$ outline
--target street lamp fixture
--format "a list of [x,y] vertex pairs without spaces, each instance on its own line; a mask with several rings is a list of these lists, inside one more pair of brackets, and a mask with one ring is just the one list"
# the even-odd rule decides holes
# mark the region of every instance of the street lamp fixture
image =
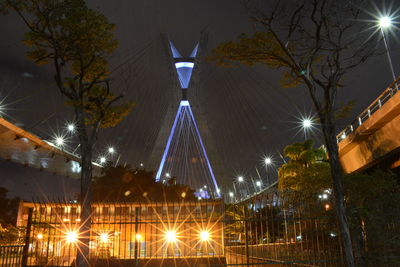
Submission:
[[390,28],[388,27],[392,26],[392,20],[391,18],[387,16],[384,16],[379,19],[379,24],[380,28]]
[[57,138],[56,136],[55,142],[57,146],[62,147],[65,143],[65,141],[63,137],[59,136]]
[[268,165],[272,163],[272,159],[270,157],[266,157],[264,161],[266,166],[267,165]]
[[69,123],[67,126],[67,130],[71,133],[75,132],[75,125],[73,123]]
[[244,177],[242,176],[240,176],[236,179],[238,179],[238,182],[243,182],[244,181]]
[[396,80],[396,76],[394,70],[393,64],[391,58],[389,50],[388,45],[385,34],[385,30],[390,28],[392,26],[393,22],[392,23],[392,18],[388,16],[383,16],[379,18],[378,23],[379,28],[380,28],[384,43],[388,60],[390,67],[391,72],[393,80]]
[[309,119],[303,119],[302,124],[304,129],[305,128],[310,128],[312,125],[312,121]]

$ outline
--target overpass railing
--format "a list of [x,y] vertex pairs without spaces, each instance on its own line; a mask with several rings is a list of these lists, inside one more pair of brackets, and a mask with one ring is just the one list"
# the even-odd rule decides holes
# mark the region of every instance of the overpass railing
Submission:
[[337,143],[339,143],[343,140],[349,135],[353,132],[367,120],[378,110],[390,99],[399,91],[400,76],[380,95],[376,98],[374,102],[367,107],[355,120],[337,135]]

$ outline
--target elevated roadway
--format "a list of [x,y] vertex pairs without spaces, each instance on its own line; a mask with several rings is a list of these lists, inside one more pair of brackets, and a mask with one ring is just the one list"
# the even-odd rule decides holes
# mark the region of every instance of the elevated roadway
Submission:
[[388,167],[393,168],[400,166],[400,93],[399,91],[400,79],[397,79],[368,107],[347,127],[337,136],[339,152],[339,158],[343,168],[346,173],[367,169],[378,164],[383,164]]

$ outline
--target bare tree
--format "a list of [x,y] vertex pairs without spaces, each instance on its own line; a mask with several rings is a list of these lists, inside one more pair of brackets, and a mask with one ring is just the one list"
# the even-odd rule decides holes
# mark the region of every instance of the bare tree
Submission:
[[268,4],[255,4],[250,1],[246,2],[250,16],[255,23],[256,31],[252,36],[240,35],[237,40],[224,43],[215,48],[210,58],[221,64],[231,64],[233,60],[247,65],[258,64],[264,64],[270,67],[284,70],[281,85],[285,87],[296,87],[302,85],[307,88],[313,104],[318,115],[323,136],[329,156],[337,216],[340,229],[342,243],[345,253],[346,266],[355,266],[350,234],[345,211],[344,195],[342,185],[342,170],[338,156],[336,120],[337,114],[349,107],[339,107],[337,99],[338,89],[343,86],[343,78],[348,72],[364,63],[368,59],[377,52],[378,35],[373,35],[367,30],[368,24],[361,20],[362,13],[360,8],[363,0],[320,0],[286,1],[279,0]]

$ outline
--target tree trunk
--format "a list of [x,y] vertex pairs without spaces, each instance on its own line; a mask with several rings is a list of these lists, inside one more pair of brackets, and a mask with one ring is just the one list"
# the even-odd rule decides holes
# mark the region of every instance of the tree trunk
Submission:
[[346,266],[351,267],[355,266],[351,237],[349,229],[345,210],[344,201],[344,194],[342,184],[342,179],[343,175],[341,166],[339,160],[338,149],[335,132],[335,127],[333,123],[321,120],[326,145],[329,156],[329,160],[331,168],[331,173],[333,181],[333,190],[335,201],[335,206],[340,230],[342,247],[345,255]]
[[76,113],[78,120],[78,132],[80,140],[81,162],[81,179],[80,202],[81,209],[80,218],[79,238],[78,247],[77,258],[76,262],[78,267],[89,267],[89,247],[91,228],[91,215],[92,193],[92,144],[93,140],[90,140],[87,135],[86,126],[84,122],[84,117],[83,112],[77,111]]

